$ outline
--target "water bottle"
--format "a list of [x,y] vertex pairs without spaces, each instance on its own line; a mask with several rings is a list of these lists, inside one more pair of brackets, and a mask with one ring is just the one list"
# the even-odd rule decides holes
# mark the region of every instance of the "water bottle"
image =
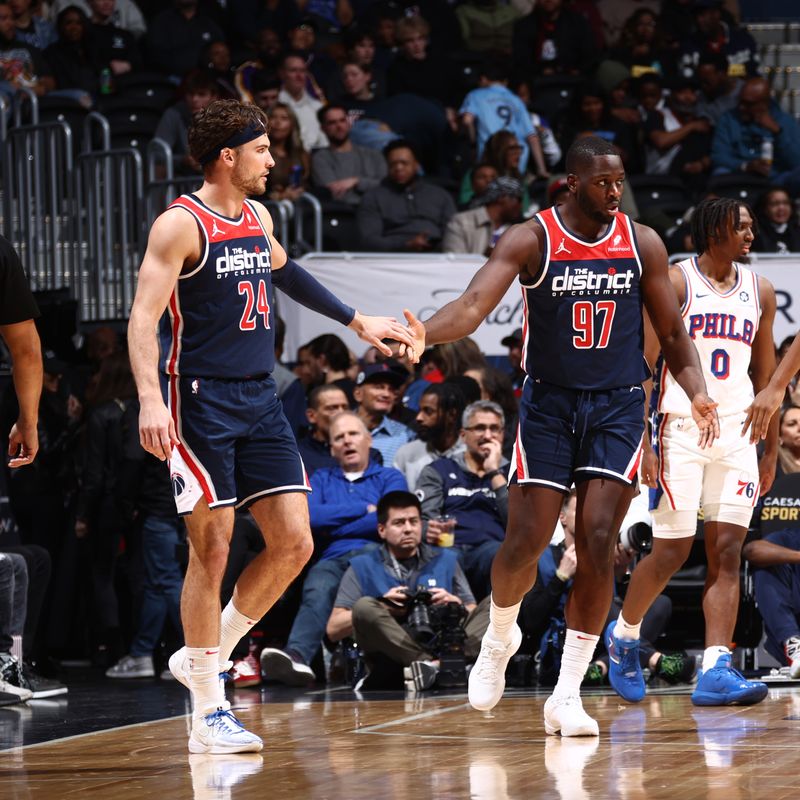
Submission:
[[289,179],[289,185],[294,188],[297,188],[301,186],[302,173],[302,169],[303,169],[301,165],[293,165],[290,170]]
[[103,68],[100,74],[100,81],[99,90],[101,95],[107,95],[111,93],[112,83],[112,74],[110,68]]
[[774,144],[772,138],[763,138],[761,145],[760,158],[768,164],[771,165],[773,161],[774,151]]

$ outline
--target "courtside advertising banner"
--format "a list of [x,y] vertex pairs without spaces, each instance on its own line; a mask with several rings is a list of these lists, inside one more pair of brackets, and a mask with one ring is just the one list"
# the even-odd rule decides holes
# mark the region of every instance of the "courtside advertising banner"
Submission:
[[[462,293],[475,273],[485,261],[483,256],[447,254],[426,255],[369,253],[311,253],[298,261],[343,301],[359,309],[362,313],[395,316],[401,320],[403,308],[408,308],[422,321]],[[780,256],[753,256],[750,268],[767,278],[775,285],[778,309],[774,327],[775,342],[796,333],[800,325],[800,254]],[[333,332],[340,336],[357,356],[361,356],[367,347],[354,333],[297,304],[278,291],[278,312],[287,325],[284,353],[287,361],[295,360],[298,347],[321,334]],[[507,349],[500,344],[503,338],[522,326],[523,318],[522,294],[516,281],[471,337],[488,356],[506,355]],[[686,258],[688,254],[671,256],[671,262]]]

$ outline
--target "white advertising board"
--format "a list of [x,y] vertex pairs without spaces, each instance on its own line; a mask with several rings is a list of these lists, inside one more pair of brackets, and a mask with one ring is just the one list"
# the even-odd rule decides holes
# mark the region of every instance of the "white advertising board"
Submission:
[[[445,254],[421,255],[370,253],[315,253],[303,257],[300,262],[342,300],[368,314],[390,315],[402,319],[403,308],[407,308],[423,320],[460,294],[485,260],[482,256]],[[800,325],[800,254],[782,256],[753,256],[752,269],[768,278],[775,286],[778,304],[774,333],[776,342],[796,333]],[[295,360],[298,346],[323,333],[336,332],[359,357],[367,348],[352,332],[297,304],[278,292],[279,313],[287,324],[285,359]],[[522,325],[522,299],[519,285],[515,282],[498,305],[472,336],[487,355],[505,355],[506,349],[500,344],[503,338]]]

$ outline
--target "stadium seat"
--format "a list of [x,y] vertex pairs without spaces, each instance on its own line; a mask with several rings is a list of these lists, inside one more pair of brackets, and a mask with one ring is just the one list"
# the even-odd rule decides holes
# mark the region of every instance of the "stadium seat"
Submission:
[[714,176],[709,180],[708,191],[713,192],[721,196],[742,200],[752,206],[763,191],[771,185],[769,180],[759,176],[741,173]]
[[576,87],[584,80],[581,76],[555,75],[539,77],[532,83],[532,95],[531,104],[534,110],[552,124],[558,114],[568,106]]
[[634,192],[639,209],[643,212],[650,209],[669,210],[680,208],[685,209],[688,201],[686,186],[676,177],[668,175],[655,175],[643,174],[630,176],[629,182]]

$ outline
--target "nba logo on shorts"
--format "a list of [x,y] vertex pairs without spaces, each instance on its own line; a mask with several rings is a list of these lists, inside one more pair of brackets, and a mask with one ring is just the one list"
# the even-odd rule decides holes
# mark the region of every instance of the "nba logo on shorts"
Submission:
[[176,497],[180,496],[186,487],[185,480],[183,476],[178,473],[172,473],[171,478],[174,496]]

